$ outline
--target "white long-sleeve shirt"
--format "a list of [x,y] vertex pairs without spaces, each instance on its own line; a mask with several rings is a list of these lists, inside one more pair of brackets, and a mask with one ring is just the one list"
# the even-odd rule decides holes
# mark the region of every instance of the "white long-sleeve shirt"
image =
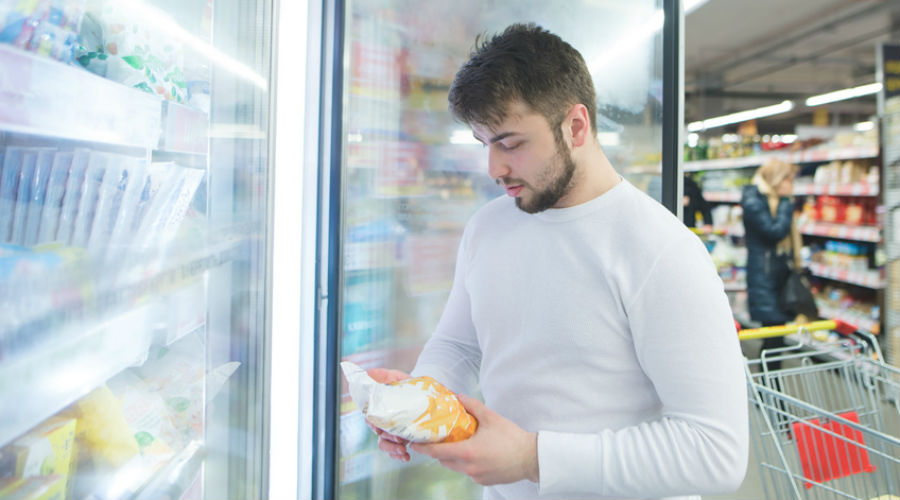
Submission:
[[458,392],[470,392],[477,380],[487,406],[530,432],[538,432],[539,484],[526,481],[486,488],[485,498],[642,498],[719,493],[737,489],[745,475],[748,453],[747,396],[742,359],[729,304],[722,283],[702,242],[662,206],[624,180],[609,191],[582,205],[529,215],[517,209],[512,198],[502,197],[485,204],[467,224],[458,253],[454,283],[444,312],[412,375],[431,375]]

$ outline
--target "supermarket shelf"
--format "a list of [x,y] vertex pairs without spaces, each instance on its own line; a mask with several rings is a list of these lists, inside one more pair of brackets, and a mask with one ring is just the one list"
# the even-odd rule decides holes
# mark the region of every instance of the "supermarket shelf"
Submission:
[[831,267],[815,263],[811,263],[809,267],[812,274],[819,277],[842,282],[873,289],[883,289],[885,285],[883,280],[877,271],[853,271]]
[[704,191],[703,196],[708,202],[729,203],[739,203],[741,199],[741,194],[740,190],[735,190],[733,191]]
[[826,195],[849,196],[879,196],[879,184],[857,183],[853,184],[845,184],[839,185],[829,184],[825,185],[821,184],[795,184],[794,195]]
[[208,147],[208,115],[200,110],[162,99],[153,95],[98,76],[77,66],[70,66],[45,57],[41,57],[6,44],[0,44],[0,131],[63,139],[156,150],[171,153],[206,155]]
[[77,399],[86,394],[114,375],[141,361],[146,354],[153,338],[153,307],[149,304],[115,316],[90,328],[74,325],[62,330],[36,354],[7,361],[0,365],[0,393],[5,401],[17,402],[16,410],[5,414],[0,425],[0,447],[6,444]]
[[234,240],[220,243],[185,257],[175,265],[151,274],[145,269],[134,270],[140,279],[109,292],[102,292],[92,300],[104,306],[103,317],[75,322],[69,321],[57,328],[49,326],[67,318],[81,318],[86,314],[80,301],[69,310],[58,309],[21,327],[40,333],[48,332],[52,338],[42,339],[40,346],[11,356],[0,364],[0,393],[5,401],[21,402],[15,411],[0,421],[0,446],[4,445],[130,366],[142,364],[152,344],[168,345],[204,326],[205,303],[197,303],[197,299],[205,300],[205,280],[199,279],[208,270],[233,259],[243,240]]
[[725,282],[724,284],[724,288],[726,292],[730,292],[743,291],[747,289],[746,283],[738,282],[737,283]]
[[800,230],[802,234],[844,239],[857,241],[872,242],[876,243],[881,241],[880,227],[876,226],[867,226],[840,224],[814,221],[807,221],[800,226]]
[[876,144],[871,146],[849,147],[834,149],[816,149],[779,153],[771,153],[744,157],[711,159],[707,160],[688,161],[684,163],[683,170],[687,172],[710,170],[716,170],[755,167],[761,165],[766,161],[772,158],[782,159],[790,163],[804,163],[867,158],[873,158],[878,156],[878,148]]
[[146,482],[146,484],[132,498],[139,499],[160,499],[167,498],[176,499],[183,498],[184,493],[188,491],[199,473],[206,454],[202,443],[198,441],[192,441]]
[[[824,185],[809,184],[796,186],[793,194],[798,196],[815,195],[864,196],[866,197],[879,195],[878,185],[862,184],[832,185]],[[736,203],[740,202],[741,196],[741,189],[737,189],[726,191],[715,191],[711,190],[702,192],[704,197],[708,202],[732,203]]]
[[45,57],[40,57],[8,45],[0,45],[0,130],[60,138],[153,149],[158,144],[161,127],[161,100],[157,97],[100,77],[78,67],[66,65]]
[[839,320],[855,326],[860,330],[869,333],[877,334],[880,330],[879,322],[870,318],[864,317],[857,314],[849,314],[845,311],[835,308],[831,308],[819,305],[819,313],[823,318],[830,319]]

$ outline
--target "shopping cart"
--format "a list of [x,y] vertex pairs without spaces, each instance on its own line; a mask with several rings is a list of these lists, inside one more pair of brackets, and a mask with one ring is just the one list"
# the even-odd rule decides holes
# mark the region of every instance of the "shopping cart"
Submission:
[[740,330],[739,339],[745,340],[788,335],[793,341],[785,347],[762,351],[758,359],[746,359],[746,370],[750,403],[751,441],[758,460],[764,494],[771,499],[844,498],[874,500],[900,499],[900,370],[884,363],[877,339],[842,322],[819,321],[801,325]]

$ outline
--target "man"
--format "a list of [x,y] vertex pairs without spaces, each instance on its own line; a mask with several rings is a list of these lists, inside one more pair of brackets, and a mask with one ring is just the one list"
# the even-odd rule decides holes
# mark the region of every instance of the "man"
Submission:
[[[607,497],[641,498],[726,492],[738,488],[746,470],[748,445],[746,391],[741,356],[726,293],[704,246],[677,218],[617,174],[598,143],[594,122],[596,107],[593,83],[581,55],[563,40],[537,26],[516,24],[477,45],[468,62],[458,71],[449,96],[451,112],[471,127],[476,138],[488,147],[489,173],[508,193],[482,207],[467,224],[459,249],[453,287],[439,324],[420,356],[412,375],[430,375],[458,393],[470,391],[477,380],[486,402],[461,395],[462,403],[480,422],[472,438],[457,443],[411,444],[410,449],[427,455],[487,486],[486,498]],[[377,430],[380,448],[400,460],[409,460],[405,441]],[[408,377],[395,370],[374,369],[369,374],[384,382]]]

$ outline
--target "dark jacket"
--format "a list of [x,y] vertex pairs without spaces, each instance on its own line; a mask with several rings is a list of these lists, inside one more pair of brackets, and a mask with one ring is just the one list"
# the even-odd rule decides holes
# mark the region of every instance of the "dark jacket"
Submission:
[[778,305],[778,296],[789,270],[790,254],[776,255],[776,246],[778,242],[790,235],[794,207],[788,198],[782,198],[779,202],[775,217],[772,216],[767,199],[754,184],[743,188],[741,203],[745,230],[745,238],[748,254],[746,271],[747,275],[748,301],[751,320],[760,322],[764,325],[774,325],[783,324],[793,320],[793,316],[781,310]]
[[689,176],[685,176],[683,183],[683,195],[688,201],[683,210],[683,222],[689,227],[695,227],[696,223],[696,212],[700,211],[705,225],[712,225],[711,206],[704,198],[700,187],[694,179]]

